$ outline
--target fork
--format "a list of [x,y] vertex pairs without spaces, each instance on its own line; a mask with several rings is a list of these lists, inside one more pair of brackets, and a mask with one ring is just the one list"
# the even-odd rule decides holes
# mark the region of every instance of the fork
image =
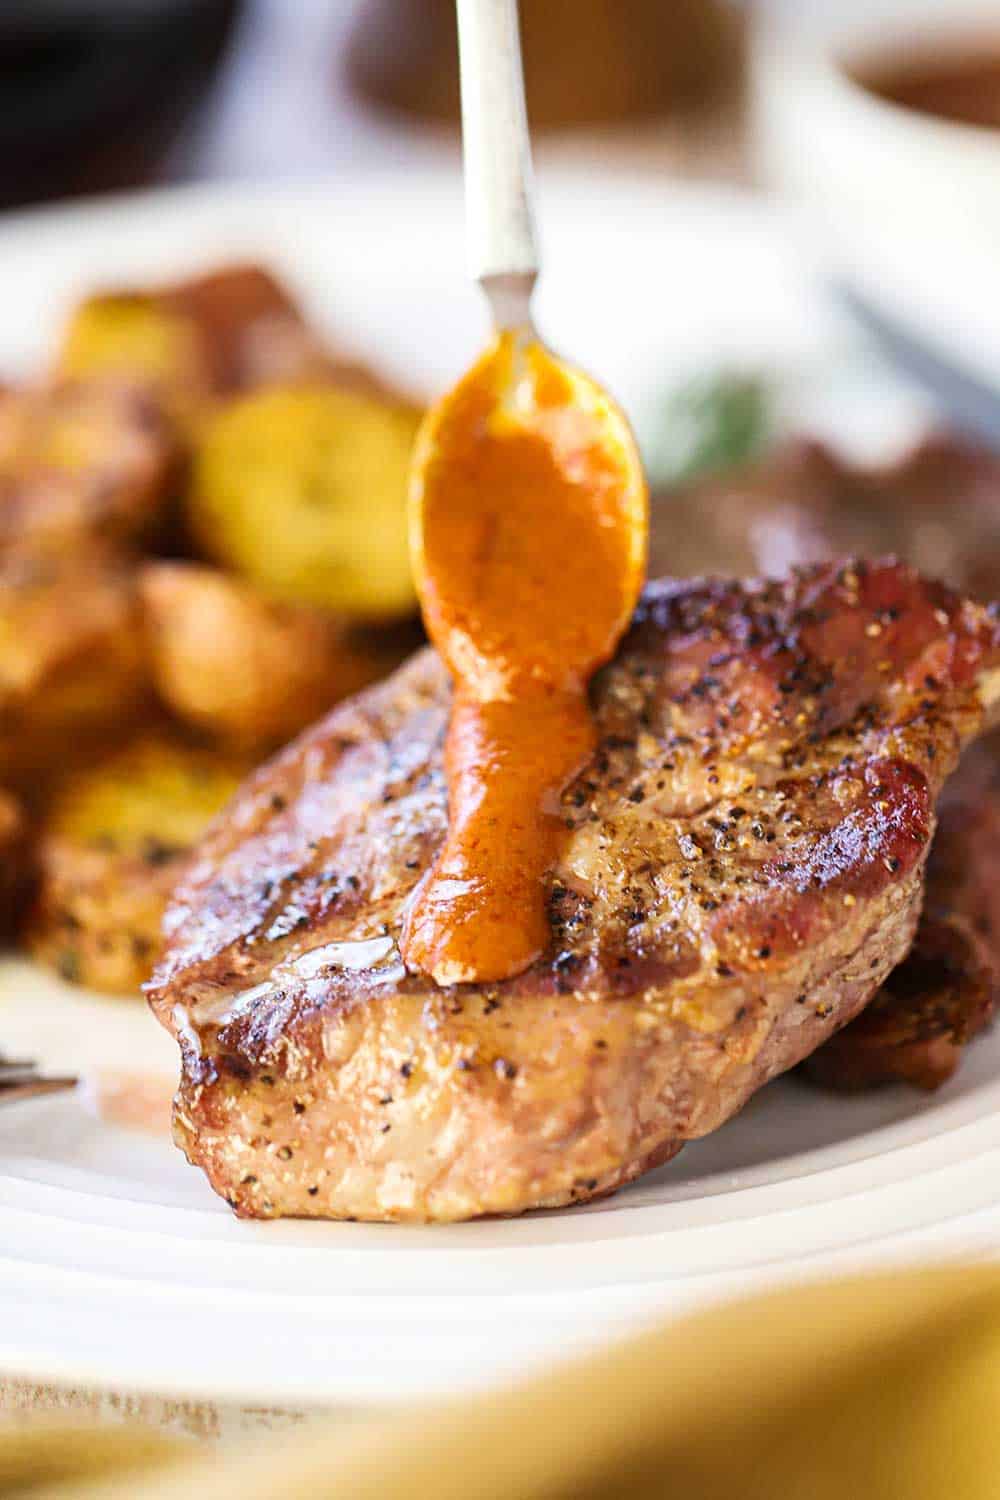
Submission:
[[17,1102],[40,1095],[61,1091],[74,1087],[79,1080],[69,1075],[46,1077],[40,1074],[36,1064],[30,1061],[9,1059],[0,1054],[0,1105]]

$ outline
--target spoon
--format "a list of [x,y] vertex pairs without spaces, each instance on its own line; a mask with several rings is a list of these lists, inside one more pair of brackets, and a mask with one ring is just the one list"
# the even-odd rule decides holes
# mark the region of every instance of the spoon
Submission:
[[471,371],[428,413],[417,440],[409,485],[411,557],[427,630],[452,675],[455,691],[445,755],[449,797],[448,829],[442,850],[410,901],[401,943],[405,963],[444,984],[509,978],[537,960],[550,940],[544,882],[557,859],[566,821],[559,799],[597,744],[586,688],[594,671],[612,655],[635,606],[644,573],[648,522],[647,490],[635,443],[623,413],[594,380],[560,360],[540,341],[531,321],[531,297],[538,273],[530,155],[515,0],[458,0],[469,267],[487,295],[495,328],[495,340]]

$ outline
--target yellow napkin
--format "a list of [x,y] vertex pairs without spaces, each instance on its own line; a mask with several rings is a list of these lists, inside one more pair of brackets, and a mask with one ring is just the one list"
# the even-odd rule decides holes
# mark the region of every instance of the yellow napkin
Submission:
[[[570,1500],[957,1500],[996,1500],[1000,1493],[1000,1267],[977,1266],[874,1277],[803,1287],[708,1311],[502,1393],[429,1407],[347,1429],[335,1425],[239,1452],[190,1458],[190,1450],[173,1449],[167,1462],[138,1434],[23,1434],[0,1442],[0,1492],[57,1500],[231,1500]],[[48,1468],[30,1483],[33,1444]],[[51,1483],[79,1463],[80,1480]]]

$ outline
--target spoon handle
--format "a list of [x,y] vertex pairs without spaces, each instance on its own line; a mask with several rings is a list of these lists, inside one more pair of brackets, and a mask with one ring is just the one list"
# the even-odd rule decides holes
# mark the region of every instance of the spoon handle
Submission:
[[516,0],[457,0],[461,83],[468,256],[471,274],[483,287],[498,329],[530,325],[530,298],[539,269],[533,203],[533,175],[525,101]]

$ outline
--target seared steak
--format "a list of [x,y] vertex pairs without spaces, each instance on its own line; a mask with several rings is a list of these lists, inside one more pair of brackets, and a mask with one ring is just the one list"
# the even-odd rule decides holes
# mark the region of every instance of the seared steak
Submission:
[[787,443],[758,465],[726,473],[653,497],[650,572],[736,576],[779,575],[792,566],[854,555],[873,556],[894,553],[928,576],[940,578],[969,595],[990,599],[1000,597],[1000,457],[965,440],[935,435],[897,462],[877,467],[851,464],[820,443],[802,440]]
[[966,1043],[987,1026],[994,1012],[995,975],[991,957],[960,917],[937,920],[924,914],[909,953],[860,1015],[813,1054],[803,1065],[807,1077],[824,1087],[848,1094],[899,1081],[930,1092],[938,1088],[954,1074]]
[[863,1013],[804,1063],[806,1076],[825,1087],[848,1092],[898,1081],[931,1091],[952,1077],[965,1045],[990,1024],[1000,995],[1000,883],[997,866],[1000,855],[1000,736],[995,734],[970,747],[940,800],[938,825],[928,861],[924,910],[912,950]]
[[998,693],[998,616],[895,563],[812,567],[781,583],[659,582],[648,587],[618,656],[592,688],[601,749],[562,799],[567,841],[547,891],[552,940],[543,961],[505,984],[440,988],[402,968],[396,944],[407,901],[440,844],[447,814],[441,747],[450,705],[447,678],[435,654],[424,651],[385,683],[341,706],[252,778],[202,845],[166,916],[167,951],[149,991],[155,1013],[180,1041],[183,1072],[175,1113],[176,1140],[240,1214],[447,1220],[573,1203],[617,1188],[723,1122],[766,1080],[799,1062],[865,1005],[910,947],[919,911],[937,793]]
[[[967,440],[941,435],[929,438],[899,461],[879,468],[850,464],[821,444],[807,440],[787,443],[758,465],[691,484],[654,502],[653,559],[676,570],[733,574],[780,573],[792,565],[835,558],[848,553],[875,555],[892,550],[917,568],[975,597],[1000,598],[1000,457]],[[982,920],[994,886],[995,834],[1000,832],[1000,740],[998,736],[977,749],[958,769],[941,805],[939,830],[928,861],[926,921],[906,962],[861,1016],[807,1064],[806,1075],[830,1088],[853,1090],[899,1079],[924,1088],[935,1088],[954,1073],[963,1045],[987,1025],[1000,992],[1000,910],[994,936]]]

